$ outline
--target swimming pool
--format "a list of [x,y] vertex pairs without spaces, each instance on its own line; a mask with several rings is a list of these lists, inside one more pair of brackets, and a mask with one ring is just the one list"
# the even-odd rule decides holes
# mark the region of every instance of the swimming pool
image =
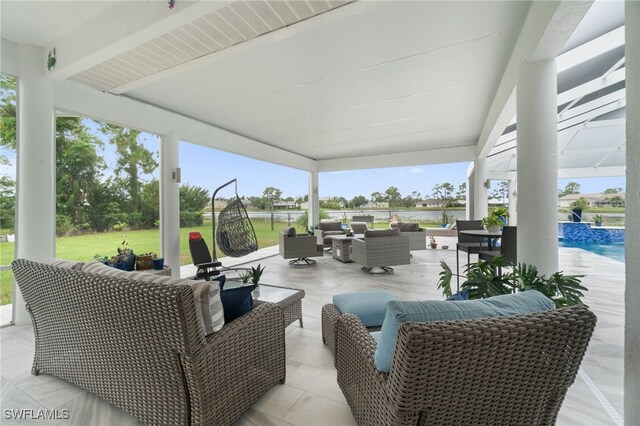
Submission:
[[573,247],[578,248],[589,251],[621,262],[625,262],[624,249],[624,243],[610,244],[606,245],[602,244],[602,245],[587,243],[566,243],[562,241],[559,241],[559,247]]

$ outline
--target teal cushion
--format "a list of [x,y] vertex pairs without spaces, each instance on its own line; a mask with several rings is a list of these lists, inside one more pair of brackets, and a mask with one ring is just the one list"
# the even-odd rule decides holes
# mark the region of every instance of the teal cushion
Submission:
[[502,295],[480,300],[455,301],[389,301],[387,310],[382,327],[379,342],[375,354],[375,364],[378,370],[386,373],[390,371],[396,344],[397,332],[403,322],[421,322],[459,320],[526,314],[554,309],[555,305],[550,299],[539,292],[533,290],[512,294]]
[[387,309],[388,302],[397,300],[395,296],[385,291],[371,291],[367,292],[360,292],[346,293],[333,296],[333,303],[341,314],[351,313],[357,316],[366,327],[378,327],[382,325]]
[[379,331],[374,331],[369,334],[373,337],[372,338],[377,342],[375,343],[379,343],[381,332]]

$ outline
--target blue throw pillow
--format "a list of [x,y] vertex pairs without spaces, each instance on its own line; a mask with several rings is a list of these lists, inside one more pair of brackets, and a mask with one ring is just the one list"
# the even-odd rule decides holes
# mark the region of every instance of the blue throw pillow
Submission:
[[382,325],[387,309],[387,302],[397,300],[391,293],[384,291],[365,291],[361,292],[344,293],[333,296],[333,303],[341,314],[351,313],[355,315],[361,320],[365,327],[378,327]]
[[554,302],[543,294],[533,290],[512,294],[502,295],[480,300],[463,300],[452,303],[445,301],[393,301],[389,302],[375,354],[374,361],[377,369],[386,373],[390,371],[396,344],[397,335],[399,328],[403,322],[422,322],[460,320],[525,314],[551,310],[555,308]]
[[223,290],[225,282],[226,282],[226,276],[224,275],[221,275],[214,277],[213,280],[218,282],[221,291]]
[[228,323],[252,310],[253,304],[252,292],[256,287],[254,284],[249,286],[242,286],[221,291],[220,295],[223,307],[225,323]]

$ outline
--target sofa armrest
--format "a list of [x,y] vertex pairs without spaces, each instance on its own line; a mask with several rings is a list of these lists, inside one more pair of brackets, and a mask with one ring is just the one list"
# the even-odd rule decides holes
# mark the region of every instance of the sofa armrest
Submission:
[[[255,402],[268,388],[277,383],[285,383],[285,340],[284,335],[285,325],[283,312],[277,305],[270,303],[262,303],[246,314],[227,324],[218,332],[207,337],[204,345],[192,354],[184,356],[183,363],[188,386],[193,416],[191,420],[193,424],[230,424]],[[228,392],[233,388],[233,393]]]
[[382,390],[387,380],[387,375],[376,369],[374,362],[374,356],[377,344],[369,332],[357,316],[350,314],[345,314],[340,317],[336,328],[335,355],[335,361],[338,383],[343,390],[361,386],[361,382],[372,380],[380,385]]

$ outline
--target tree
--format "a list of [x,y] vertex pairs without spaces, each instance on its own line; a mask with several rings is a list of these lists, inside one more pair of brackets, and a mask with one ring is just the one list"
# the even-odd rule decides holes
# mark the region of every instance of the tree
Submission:
[[403,205],[406,207],[414,207],[417,203],[421,201],[422,198],[420,192],[416,191],[412,191],[412,193],[403,198]]
[[444,207],[448,207],[452,205],[454,187],[450,182],[445,182],[434,186],[432,190],[432,196],[436,199],[442,201],[444,205]]
[[490,195],[490,198],[495,199],[501,199],[503,204],[507,203],[506,202],[506,198],[508,197],[509,193],[509,185],[508,181],[500,181],[496,189],[493,189]]
[[14,77],[4,74],[0,74],[0,147],[6,148],[12,151],[16,150],[16,99],[16,83]]
[[401,193],[399,191],[397,187],[393,186],[391,186],[385,191],[386,197],[385,196],[386,199],[389,203],[391,208],[395,207],[399,206],[402,199]]
[[464,182],[459,185],[458,190],[456,193],[456,200],[462,200],[466,198],[466,182]]
[[116,151],[118,155],[115,171],[117,176],[124,175],[127,182],[127,191],[129,196],[132,216],[133,220],[130,224],[134,227],[139,226],[140,222],[137,217],[141,212],[141,189],[143,185],[141,175],[146,174],[151,174],[158,166],[151,151],[146,148],[138,141],[139,131],[103,123],[100,128],[102,132],[110,137],[110,142],[116,146]]
[[367,203],[367,199],[365,196],[359,195],[353,198],[349,203],[349,205],[353,208],[357,208],[366,204]]
[[271,210],[273,209],[273,203],[280,200],[282,195],[282,191],[280,189],[273,187],[267,187],[263,192],[263,196],[266,200],[266,204],[268,209]]
[[5,229],[13,229],[15,225],[15,182],[6,175],[0,175],[0,228]]
[[203,212],[205,207],[210,203],[211,199],[208,191],[204,188],[197,186],[192,186],[188,184],[185,184],[180,187],[180,227],[203,225]]
[[384,195],[379,192],[375,192],[371,194],[371,200],[373,203],[377,203],[386,201],[385,195]]
[[560,199],[561,198],[567,195],[574,194],[579,194],[580,192],[581,185],[575,182],[570,182],[565,186],[564,190],[560,190],[558,195]]
[[77,230],[87,230],[93,228],[90,219],[90,199],[100,186],[101,170],[106,167],[101,156],[97,155],[96,148],[102,146],[102,141],[89,133],[88,129],[78,117],[57,117],[56,122],[56,213],[69,219],[58,218],[64,223],[68,223],[69,228],[65,230],[58,230],[62,233]]
[[618,194],[622,192],[623,190],[622,188],[618,187],[616,188],[609,188],[604,190],[603,193],[604,194]]

